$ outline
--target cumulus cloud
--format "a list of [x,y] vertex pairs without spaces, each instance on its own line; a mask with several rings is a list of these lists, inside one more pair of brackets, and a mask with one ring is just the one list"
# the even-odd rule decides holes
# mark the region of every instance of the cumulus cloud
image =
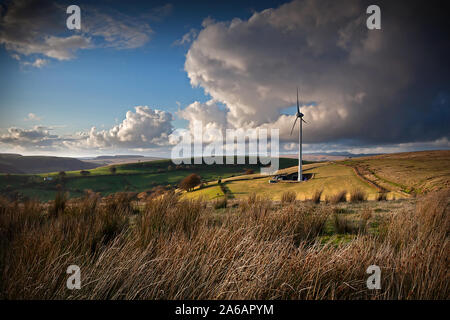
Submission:
[[[367,4],[363,1],[351,0],[343,3],[331,0],[297,0],[276,8],[254,13],[248,20],[235,19],[226,22],[205,20],[202,29],[190,47],[186,56],[185,69],[193,86],[200,86],[216,101],[223,103],[226,107],[226,121],[228,126],[237,128],[256,127],[275,127],[280,129],[280,138],[284,141],[295,141],[297,134],[289,135],[295,117],[282,114],[282,110],[295,104],[297,86],[300,86],[302,110],[308,123],[304,128],[304,142],[309,143],[339,143],[350,145],[402,143],[417,141],[431,141],[449,136],[448,126],[450,111],[448,98],[450,79],[442,64],[448,65],[448,59],[443,58],[449,51],[444,39],[437,41],[432,37],[439,21],[432,18],[427,26],[417,23],[417,8],[406,7],[390,2],[382,2],[382,9],[391,14],[383,14],[382,30],[368,30],[365,24]],[[223,114],[219,113],[217,119],[218,123],[223,123]],[[441,94],[447,98],[440,99]]]
[[[87,131],[83,131],[67,135],[59,135],[51,132],[59,127],[34,126],[33,128],[29,129],[13,127],[9,128],[6,133],[0,135],[0,145],[2,150],[23,149],[28,151],[37,150],[55,151],[74,150],[82,151],[91,150],[147,150],[153,148],[158,148],[169,145],[169,136],[172,132],[173,128],[171,122],[174,118],[170,113],[145,106],[136,106],[134,111],[128,111],[123,121],[108,130],[98,130],[94,127]],[[39,118],[31,112],[26,119],[29,120],[35,120]]]
[[80,134],[81,139],[75,143],[68,143],[70,145],[82,148],[147,148],[166,145],[168,144],[168,137],[172,131],[172,124],[173,116],[169,113],[164,111],[151,109],[146,106],[135,106],[135,112],[129,111],[126,114],[126,118],[119,124],[108,130],[103,130],[99,131],[93,126],[89,132]]
[[[68,31],[66,27],[66,20],[68,16],[66,12],[67,5],[49,0],[16,0],[8,3],[0,17],[0,41],[16,60],[22,61],[23,64],[40,68],[49,62],[44,57],[59,60],[69,60],[74,58],[78,50],[102,47],[110,47],[118,49],[132,49],[142,46],[149,41],[153,31],[145,19],[138,17],[131,17],[125,14],[109,9],[104,8],[100,9],[91,5],[82,5],[82,21],[81,30]],[[162,6],[153,13],[154,19],[165,16],[169,12],[171,7]],[[31,55],[40,56],[32,62],[22,59]]]
[[193,122],[196,120],[201,122],[204,128],[214,128],[222,131],[224,129],[227,127],[227,117],[226,110],[222,109],[214,100],[210,100],[204,103],[202,103],[197,101],[191,104],[184,109],[178,112],[178,115],[184,119],[189,121],[190,130],[192,128]]
[[0,135],[0,143],[21,147],[30,147],[34,148],[51,147],[55,144],[61,142],[60,137],[51,133],[50,128],[42,126],[36,126],[31,129],[25,129],[13,127],[9,128],[5,134]]

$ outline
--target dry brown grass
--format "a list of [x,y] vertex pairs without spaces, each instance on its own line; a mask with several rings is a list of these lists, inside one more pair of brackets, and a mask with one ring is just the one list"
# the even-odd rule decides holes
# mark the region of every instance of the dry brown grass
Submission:
[[212,202],[214,209],[222,209],[227,207],[227,205],[228,201],[227,196],[225,196],[220,198],[216,200],[215,200]]
[[296,198],[296,193],[292,191],[287,191],[282,194],[281,201],[284,204],[292,203],[295,202]]
[[[255,196],[242,200],[237,209],[229,208],[219,217],[201,200],[180,201],[173,192],[148,202],[143,210],[137,210],[133,200],[124,194],[105,201],[92,194],[68,204],[57,215],[49,214],[53,208],[38,202],[18,203],[0,199],[0,298],[7,299],[449,299],[448,263],[450,218],[448,210],[449,192],[445,191],[419,199],[416,210],[401,211],[386,223],[380,235],[359,232],[351,242],[343,244],[322,243],[318,241],[331,214],[330,206],[307,202],[285,204],[281,208]],[[82,289],[73,291],[66,289],[67,267],[73,263],[81,267]],[[367,267],[373,264],[380,266],[382,271],[381,290],[370,291],[366,287]]]
[[377,194],[376,199],[378,201],[386,201],[387,199],[387,192],[381,192]]
[[346,198],[347,192],[346,190],[343,190],[332,196],[328,199],[327,198],[327,202],[330,202],[332,204],[336,204],[342,202],[346,202]]
[[323,194],[323,189],[319,189],[321,190],[316,190],[314,194],[313,193],[312,201],[317,204],[319,204],[321,200],[322,192]]
[[367,199],[367,195],[363,190],[359,189],[354,189],[350,194],[350,201],[353,202],[359,202],[366,201]]

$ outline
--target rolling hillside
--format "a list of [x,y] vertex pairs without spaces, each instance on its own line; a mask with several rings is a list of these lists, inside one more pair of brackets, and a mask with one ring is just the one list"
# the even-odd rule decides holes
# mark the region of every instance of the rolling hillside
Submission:
[[[149,190],[157,186],[175,186],[185,177],[192,173],[198,173],[205,182],[241,175],[249,168],[257,172],[260,166],[247,164],[241,165],[185,165],[175,166],[170,159],[145,162],[115,165],[116,173],[110,171],[111,166],[100,167],[86,171],[83,176],[82,171],[66,171],[64,177],[59,176],[58,171],[44,174],[18,175],[14,174],[0,175],[0,192],[4,195],[11,197],[18,196],[22,197],[35,198],[46,201],[54,198],[57,191],[61,189],[68,192],[70,197],[79,197],[83,195],[85,190],[91,190],[106,195],[121,191],[140,192]],[[293,159],[287,159],[281,158],[279,167],[286,168],[295,165],[297,161]]]
[[0,154],[0,173],[21,174],[32,174],[56,171],[79,170],[90,169],[98,167],[100,165],[93,163],[88,163],[74,158],[46,156],[24,156],[17,154]]
[[450,150],[444,150],[440,151],[432,151],[412,152],[393,154],[388,154],[361,158],[344,161],[343,163],[352,167],[362,176],[382,188],[410,194],[419,194],[442,189],[450,188]]
[[[168,186],[175,187],[183,178],[192,173],[200,174],[204,183],[203,188],[182,194],[186,198],[195,198],[203,196],[209,199],[223,198],[225,191],[229,198],[243,198],[254,192],[268,199],[279,200],[285,191],[295,191],[298,200],[310,199],[316,191],[323,191],[321,199],[325,199],[343,191],[347,191],[347,198],[354,191],[358,189],[367,194],[369,200],[375,199],[380,193],[386,193],[389,199],[407,198],[417,194],[450,187],[450,151],[429,151],[420,152],[380,155],[346,160],[304,164],[305,173],[313,173],[313,179],[303,183],[281,182],[274,184],[267,183],[270,177],[259,175],[259,165],[188,165],[176,166],[169,160],[161,160],[115,165],[116,172],[112,173],[109,165],[88,170],[82,174],[81,170],[67,171],[64,177],[60,177],[57,170],[51,173],[41,174],[16,174],[0,175],[0,191],[2,195],[35,198],[46,201],[54,198],[57,191],[61,189],[68,192],[71,197],[79,197],[88,189],[106,195],[122,191],[138,192],[147,191],[157,186]],[[280,158],[280,173],[296,172],[297,159]],[[256,174],[244,175],[247,169],[255,170]],[[218,183],[218,179],[222,179],[222,187]]]
[[[381,193],[386,193],[389,199],[396,199],[407,198],[417,194],[425,193],[450,187],[450,151],[426,151],[420,152],[379,155],[339,161],[317,163],[304,166],[305,173],[313,173],[313,179],[302,183],[281,182],[274,184],[269,184],[269,177],[257,174],[221,180],[224,186],[219,186],[217,181],[210,183],[206,186],[193,192],[185,193],[182,197],[195,198],[202,196],[211,199],[219,198],[224,196],[224,189],[227,194],[228,198],[243,198],[252,193],[274,200],[280,200],[283,193],[287,191],[295,192],[299,200],[310,199],[316,191],[323,191],[321,199],[325,199],[343,191],[347,191],[347,198],[354,191],[358,189],[364,192],[369,200],[373,200]],[[297,166],[281,170],[280,173],[288,173],[297,171]]]

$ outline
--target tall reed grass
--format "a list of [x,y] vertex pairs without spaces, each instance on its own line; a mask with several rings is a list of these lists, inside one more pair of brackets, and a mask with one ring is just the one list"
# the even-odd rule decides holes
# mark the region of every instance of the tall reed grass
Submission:
[[[58,214],[54,214],[55,206],[32,201],[21,203],[0,199],[0,297],[4,299],[449,299],[448,263],[450,248],[449,233],[449,191],[444,191],[418,199],[416,210],[400,212],[380,227],[380,235],[359,232],[351,242],[337,245],[320,241],[327,223],[334,216],[329,205],[310,202],[290,203],[279,206],[253,195],[235,208],[227,208],[218,216],[212,207],[201,200],[180,200],[173,192],[149,201],[140,210],[133,199],[123,194],[106,200],[92,194],[58,207]],[[366,289],[367,267],[374,264],[381,266],[381,290]],[[81,268],[81,290],[66,289],[67,267],[74,264]]]

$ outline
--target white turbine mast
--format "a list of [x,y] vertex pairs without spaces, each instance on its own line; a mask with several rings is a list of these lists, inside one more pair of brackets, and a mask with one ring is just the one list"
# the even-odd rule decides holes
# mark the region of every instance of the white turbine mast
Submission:
[[296,118],[294,122],[293,126],[291,130],[291,136],[294,129],[296,123],[299,118],[300,118],[299,127],[299,140],[298,167],[298,180],[299,182],[303,181],[302,168],[302,124],[303,122],[307,123],[306,122],[303,118],[304,114],[303,115],[300,111],[298,88],[297,89],[297,109]]

